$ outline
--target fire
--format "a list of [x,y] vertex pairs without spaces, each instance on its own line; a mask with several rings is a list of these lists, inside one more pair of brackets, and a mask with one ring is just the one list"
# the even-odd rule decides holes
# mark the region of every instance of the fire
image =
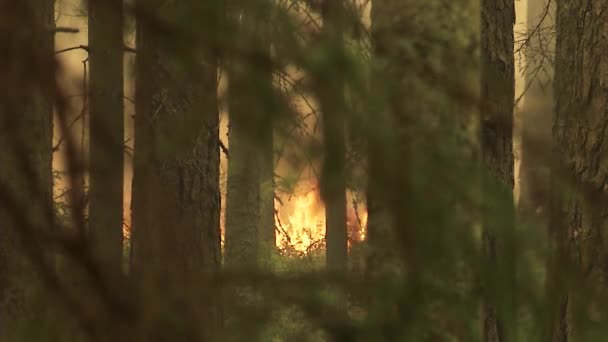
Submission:
[[[285,206],[277,208],[279,213],[276,218],[276,223],[279,228],[279,232],[276,237],[276,243],[279,248],[291,248],[296,251],[302,253],[307,253],[313,248],[323,244],[325,236],[325,210],[317,195],[314,191],[310,191],[304,194],[292,196],[283,202]],[[281,221],[281,216],[287,216],[286,222]]]
[[[325,247],[325,207],[315,186],[308,183],[303,182],[294,193],[278,193],[275,202],[275,225],[276,229],[275,242],[278,249],[285,255],[305,255],[315,251],[323,251]],[[353,191],[348,191],[347,196],[347,217],[348,243],[349,249],[354,244],[365,240],[367,235],[367,223],[368,215],[366,206]],[[222,208],[220,219],[222,243],[222,249],[224,245],[225,221],[225,207]],[[225,201],[225,191],[222,191],[222,201]]]
[[[277,227],[276,244],[279,249],[290,250],[303,254],[307,254],[312,251],[325,247],[325,208],[317,191],[313,189],[303,194],[282,196],[281,201],[275,201],[275,208],[277,212],[275,223]],[[367,216],[367,210],[364,204],[358,202],[356,196],[350,191],[347,195],[347,223],[349,247],[354,243],[363,241],[366,236]]]
[[362,203],[359,203],[357,196],[353,195],[352,193],[348,193],[347,196],[348,201],[347,212],[347,225],[349,236],[349,245],[353,242],[357,242],[364,241],[366,237],[367,231],[367,226],[368,214],[366,206]]

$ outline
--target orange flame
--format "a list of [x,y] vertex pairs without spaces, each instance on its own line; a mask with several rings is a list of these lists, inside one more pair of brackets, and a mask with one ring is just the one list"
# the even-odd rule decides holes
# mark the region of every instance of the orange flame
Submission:
[[[279,228],[276,237],[276,245],[281,249],[290,249],[298,253],[307,254],[313,250],[324,247],[326,226],[325,221],[325,208],[316,191],[311,191],[300,195],[293,195],[282,200],[283,205],[275,201],[275,207],[278,213],[275,219],[275,224]],[[367,212],[366,206],[353,200],[353,196],[350,192],[346,195],[348,200],[347,213],[347,225],[349,241],[349,248],[353,243],[362,242],[366,238]]]
[[[291,248],[297,252],[308,253],[314,247],[320,245],[324,241],[325,233],[325,211],[323,206],[318,199],[315,192],[311,191],[305,194],[292,196],[290,200],[286,201],[289,205],[278,209],[279,216],[287,216],[287,220],[282,224],[277,216],[277,225],[280,229],[276,237],[276,243],[279,248]],[[289,206],[293,207],[290,211]],[[280,215],[286,213],[288,215]]]

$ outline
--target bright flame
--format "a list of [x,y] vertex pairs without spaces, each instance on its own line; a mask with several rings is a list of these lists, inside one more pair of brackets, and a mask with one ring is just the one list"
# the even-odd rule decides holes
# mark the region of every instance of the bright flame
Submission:
[[[278,231],[276,238],[276,245],[282,250],[305,254],[317,249],[325,247],[325,208],[317,192],[313,190],[299,195],[283,195],[280,202],[275,201],[276,214],[275,221]],[[349,192],[347,196],[347,223],[349,247],[354,243],[365,240],[368,213],[365,205],[353,199],[353,194]]]
[[[279,228],[279,233],[276,237],[276,243],[279,248],[291,248],[296,251],[302,253],[307,253],[313,248],[322,244],[325,237],[325,211],[323,206],[318,199],[314,190],[302,195],[294,195],[287,199],[285,207],[279,208],[279,214],[276,219],[276,223]],[[280,218],[281,216],[288,218],[284,223]],[[286,213],[290,214],[284,215]]]

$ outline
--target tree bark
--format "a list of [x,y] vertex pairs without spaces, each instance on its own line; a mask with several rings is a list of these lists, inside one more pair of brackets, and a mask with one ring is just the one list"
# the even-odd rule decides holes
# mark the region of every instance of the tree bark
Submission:
[[[54,45],[54,3],[50,0],[8,1],[2,0],[0,4],[0,76],[0,195],[0,341],[16,331],[11,328],[26,320],[33,320],[39,312],[34,311],[35,294],[41,289],[35,266],[32,262],[32,253],[42,253],[38,256],[48,257],[40,245],[44,233],[48,234],[53,225],[52,184],[52,113],[55,88]],[[20,226],[19,221],[28,223]],[[45,260],[49,265],[53,260]]]
[[[275,197],[274,166],[274,121],[266,116],[273,115],[272,110],[269,106],[264,121],[265,126],[261,130],[261,136],[259,137],[260,187],[260,211],[258,233],[259,231],[260,253],[261,263],[263,267],[272,268],[272,263],[273,257],[277,252],[276,243],[275,210],[274,201]],[[273,90],[272,68],[266,68],[261,69],[258,76],[264,92],[269,92],[271,97]],[[271,37],[270,32],[266,31],[264,36],[259,38],[260,49],[265,49],[269,52],[265,58],[270,58],[271,45],[270,42]]]
[[272,68],[268,40],[270,27],[267,23],[270,5],[263,1],[250,1],[231,8],[231,15],[241,15],[232,44],[235,52],[229,55],[228,66],[229,139],[230,155],[228,162],[228,171],[226,205],[225,260],[227,268],[246,269],[259,266],[259,262],[262,255],[260,241],[267,245],[274,234],[274,218],[272,222],[273,233],[269,233],[270,193],[274,201],[274,191],[268,188],[269,178],[269,136],[272,132],[273,111],[275,99],[272,84]]
[[[217,102],[217,30],[219,10],[214,3],[152,1],[143,4],[137,22],[135,150],[132,213],[133,217],[132,268],[144,291],[151,291],[150,301],[162,301],[168,298],[170,305],[181,314],[194,335],[202,334],[210,341],[219,323],[216,288],[212,276],[218,272],[221,263],[219,213],[219,118]],[[184,32],[202,32],[197,36],[184,35]],[[199,331],[203,326],[199,319],[205,320],[205,331]]]
[[331,57],[332,62],[332,69],[324,70],[324,74],[320,79],[319,85],[320,103],[322,111],[323,141],[324,146],[323,165],[321,183],[321,193],[326,209],[326,265],[328,270],[335,272],[345,272],[347,268],[347,237],[346,214],[346,179],[345,165],[346,161],[345,134],[345,85],[344,81],[345,73],[342,67],[345,63],[344,27],[346,15],[344,5],[341,1],[325,0],[322,5],[323,30],[322,37],[322,46]]
[[88,12],[89,59],[90,119],[90,163],[89,186],[89,228],[96,252],[103,266],[110,272],[120,272],[122,268],[123,217],[124,127],[123,93],[123,9],[121,1],[89,1]]
[[[482,179],[482,194],[485,204],[482,220],[484,227],[484,248],[490,273],[483,318],[484,340],[495,342],[513,340],[514,336],[510,332],[515,330],[513,324],[514,310],[513,293],[499,293],[495,291],[497,286],[504,286],[507,281],[510,289],[515,289],[514,242],[513,230],[514,220],[513,195],[514,178],[513,132],[514,70],[514,54],[513,49],[514,41],[513,26],[515,22],[515,10],[513,1],[491,0],[483,0],[481,21],[482,39],[481,141],[482,158],[484,167]],[[499,302],[505,304],[497,306]]]
[[[557,14],[555,70],[555,112],[553,129],[554,149],[553,181],[550,230],[556,252],[555,260],[549,271],[550,308],[555,315],[550,331],[554,341],[565,341],[569,338],[583,338],[593,326],[602,322],[601,316],[593,315],[591,307],[597,304],[598,296],[605,293],[605,281],[608,275],[605,264],[608,259],[605,231],[608,226],[608,153],[608,143],[605,139],[608,123],[608,0],[585,1],[559,0],[557,4]],[[573,280],[582,282],[588,289],[584,295],[577,294],[578,289],[567,286]],[[568,273],[575,279],[565,278]]]
[[274,152],[273,145],[272,128],[265,132],[265,137],[262,137],[262,147],[260,153],[261,162],[260,175],[261,180],[260,199],[260,224],[258,228],[259,234],[261,253],[261,262],[264,267],[272,267],[272,260],[277,251],[276,244],[275,219],[275,212],[274,201],[275,197],[274,168]]

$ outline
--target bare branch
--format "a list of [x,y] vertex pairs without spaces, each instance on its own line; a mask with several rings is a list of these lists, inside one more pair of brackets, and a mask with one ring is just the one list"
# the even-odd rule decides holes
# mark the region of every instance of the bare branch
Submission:
[[48,31],[54,34],[57,33],[78,33],[81,31],[77,28],[67,27],[51,27],[53,28],[49,28]]
[[86,45],[78,45],[80,46],[76,46],[63,49],[56,51],[55,54],[60,54],[62,53],[71,51],[81,49],[87,52],[89,52],[90,51],[88,46]]

